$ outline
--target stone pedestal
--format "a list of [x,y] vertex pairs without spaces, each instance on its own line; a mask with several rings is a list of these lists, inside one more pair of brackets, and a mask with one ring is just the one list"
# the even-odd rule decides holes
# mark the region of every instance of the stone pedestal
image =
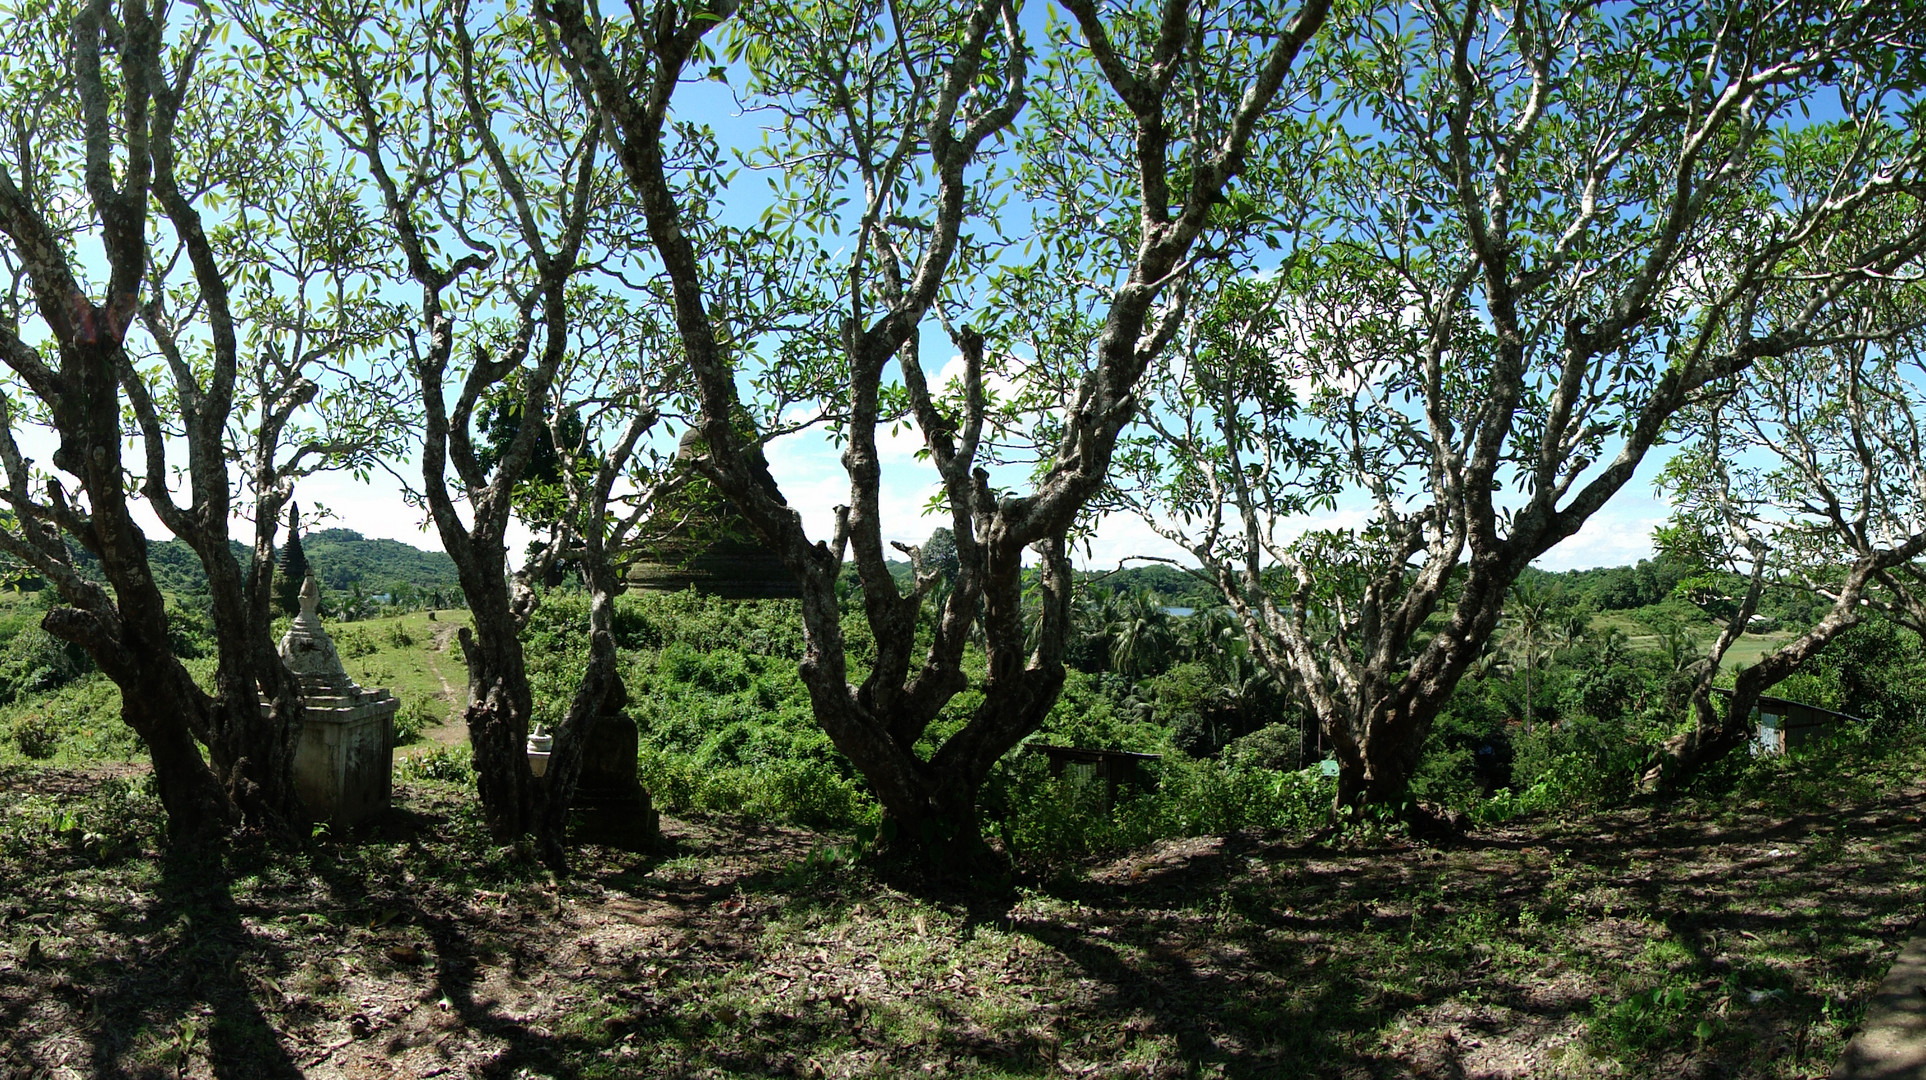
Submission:
[[384,691],[361,691],[358,698],[305,697],[304,725],[294,760],[295,788],[312,818],[346,826],[354,824],[386,808],[390,804],[394,733],[393,720],[400,702]]
[[304,723],[294,759],[295,788],[312,819],[345,826],[361,821],[388,807],[391,798],[395,716],[400,702],[385,690],[360,688],[348,677],[317,613],[319,589],[310,573],[301,590],[301,611],[280,644],[282,657],[299,682],[304,704]]
[[638,733],[635,722],[619,711],[599,716],[584,751],[574,805],[584,808],[609,804],[631,803],[644,796],[637,777]]
[[638,733],[635,723],[622,710],[628,698],[620,679],[611,690],[584,749],[583,762],[572,806],[573,832],[578,839],[635,849],[647,848],[657,839],[659,819],[637,777]]

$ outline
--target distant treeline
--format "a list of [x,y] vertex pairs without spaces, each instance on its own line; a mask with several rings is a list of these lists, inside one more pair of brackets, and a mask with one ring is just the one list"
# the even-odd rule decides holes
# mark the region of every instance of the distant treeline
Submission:
[[[1699,573],[1691,564],[1659,555],[1630,565],[1563,571],[1527,569],[1519,580],[1564,604],[1584,604],[1597,611],[1629,611],[1664,603],[1676,595],[1679,584]],[[1211,584],[1192,571],[1161,563],[1130,565],[1119,569],[1079,571],[1076,578],[1081,587],[1102,589],[1122,595],[1154,594],[1167,605],[1205,610],[1224,603]],[[909,587],[912,575],[908,561],[891,561],[890,567],[902,587]],[[1743,591],[1745,582],[1733,575],[1719,575],[1717,584]]]
[[[453,561],[443,552],[422,550],[397,540],[365,537],[350,529],[334,528],[303,534],[301,547],[323,588],[344,593],[355,589],[376,594],[405,585],[424,593],[440,588],[445,592],[459,585]],[[207,581],[198,557],[184,541],[171,539],[148,543],[149,562],[156,581],[164,591],[177,596],[205,594]],[[98,576],[98,561],[84,550],[76,550],[75,562],[84,574]],[[230,544],[243,567],[249,558],[248,548],[237,541]],[[37,582],[23,582],[24,587],[36,588]]]
[[[1689,564],[1660,556],[1631,565],[1564,571],[1526,570],[1519,580],[1565,603],[1583,603],[1598,611],[1627,611],[1659,604],[1674,596],[1680,582],[1692,577],[1695,571]],[[1079,573],[1079,582],[1124,594],[1153,593],[1170,605],[1206,609],[1223,603],[1211,585],[1191,572],[1164,564],[1145,564],[1109,571]]]

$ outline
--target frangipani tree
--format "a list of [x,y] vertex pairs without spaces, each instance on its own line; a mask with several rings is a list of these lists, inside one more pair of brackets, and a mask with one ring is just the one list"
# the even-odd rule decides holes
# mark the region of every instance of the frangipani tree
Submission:
[[[1510,586],[1533,560],[1574,534],[1630,480],[1681,408],[1765,360],[1884,331],[1861,323],[1857,306],[1883,277],[1913,268],[1926,244],[1926,221],[1895,211],[1922,182],[1917,70],[1906,44],[1926,31],[1926,12],[1822,3],[1792,18],[1764,4],[1682,12],[1541,2],[1492,8],[1475,2],[1378,10],[1339,57],[1346,109],[1360,133],[1311,180],[1306,230],[1275,274],[1225,289],[1193,320],[1188,361],[1159,386],[1127,501],[1194,556],[1240,615],[1257,655],[1304,691],[1340,760],[1339,805],[1402,804],[1426,734],[1440,707],[1499,626]],[[1837,103],[1837,119],[1806,121],[1813,102]],[[1342,528],[1318,527],[1311,511],[1352,515]]]
[[[1118,434],[1136,409],[1135,387],[1183,323],[1190,269],[1222,233],[1234,181],[1275,132],[1271,111],[1292,93],[1294,64],[1325,18],[1326,3],[1121,5],[1075,0],[1043,51],[1028,41],[1016,2],[816,5],[735,11],[733,5],[667,4],[608,19],[572,0],[551,0],[540,7],[584,92],[612,131],[623,172],[648,221],[648,242],[673,290],[676,322],[696,386],[707,477],[781,556],[801,585],[807,648],[801,670],[820,724],[873,787],[901,844],[973,851],[977,836],[976,792],[994,763],[1041,723],[1060,689],[1071,596],[1067,537],[1105,477]],[[710,62],[709,35],[733,16],[754,99],[778,102],[787,132],[776,152],[798,197],[783,212],[834,236],[840,265],[796,267],[796,280],[832,298],[835,319],[754,351],[729,320],[730,252],[766,242],[756,233],[696,232],[710,169],[677,167],[676,152],[698,128],[668,121],[686,74]],[[1026,106],[1039,110],[1024,142],[1037,166],[1018,169],[1042,225],[1078,232],[1060,263],[1028,267],[1029,280],[1054,279],[1087,302],[1078,347],[1030,366],[1079,371],[1046,428],[1028,491],[998,491],[990,476],[993,376],[1024,378],[1020,333],[1035,316],[1006,306],[1014,290],[982,291],[978,237],[996,226],[993,154],[1023,126]],[[809,383],[843,443],[850,494],[830,537],[812,537],[758,458],[769,424],[745,423],[744,387],[767,388]],[[940,576],[919,557],[915,586],[899,590],[888,571],[880,510],[879,426],[913,423],[939,481],[958,571],[926,640],[915,633],[920,610]],[[846,561],[854,562],[878,657],[860,679],[849,669],[835,584]],[[979,625],[989,652],[980,698],[939,742],[926,739],[936,718],[969,684],[962,651]],[[924,365],[922,332],[937,320],[948,328],[964,374],[947,392]],[[1042,614],[1035,646],[1026,646],[1023,598],[1026,554],[1036,559]]]
[[[201,9],[178,21],[140,1],[87,0],[18,9],[2,31],[7,112],[20,119],[0,155],[0,250],[12,275],[0,351],[21,392],[8,401],[0,446],[13,522],[0,545],[53,582],[65,604],[46,617],[48,632],[83,646],[122,692],[122,715],[147,744],[173,835],[207,839],[235,821],[276,829],[303,816],[291,779],[300,698],[270,639],[271,558],[278,514],[295,479],[318,468],[363,464],[379,445],[378,428],[340,420],[348,366],[381,332],[379,306],[362,302],[350,223],[329,215],[340,177],[318,161],[219,35],[220,19]],[[213,696],[196,685],[169,647],[164,597],[154,581],[136,508],[140,502],[198,554],[208,581],[220,659]],[[22,450],[22,435],[37,423],[59,441],[51,472],[40,471]],[[255,518],[254,556],[244,568],[228,543],[231,517]],[[105,589],[74,572],[67,538],[99,558]],[[254,497],[236,499],[237,479]]]
[[[1689,442],[1666,466],[1660,481],[1677,508],[1663,543],[1698,564],[1745,575],[1748,587],[1694,676],[1691,700],[1694,726],[1667,741],[1645,779],[1649,788],[1675,787],[1752,737],[1750,718],[1759,697],[1820,653],[1830,642],[1876,609],[1907,615],[1926,608],[1926,594],[1919,591],[1919,558],[1926,553],[1926,437],[1920,425],[1926,409],[1926,356],[1914,295],[1909,302],[1869,303],[1860,314],[1867,326],[1910,328],[1875,340],[1854,333],[1833,344],[1760,361],[1744,380],[1736,380],[1674,421]],[[1712,690],[1729,650],[1749,624],[1768,588],[1808,590],[1830,602],[1818,619],[1737,671],[1724,709],[1713,702]],[[1891,287],[1901,293],[1919,288],[1914,284]]]
[[[469,673],[468,724],[484,811],[491,833],[502,843],[533,835],[545,863],[565,868],[564,830],[584,742],[617,678],[609,612],[618,581],[612,560],[640,512],[613,519],[613,508],[625,498],[647,506],[651,481],[631,470],[638,444],[656,421],[666,351],[652,347],[649,292],[624,300],[627,239],[640,227],[620,188],[603,175],[604,128],[573,93],[534,22],[513,12],[481,11],[462,3],[372,8],[316,0],[252,11],[249,32],[279,63],[282,80],[355,161],[369,206],[394,254],[384,272],[390,287],[412,290],[416,303],[399,345],[420,427],[420,487],[414,490],[456,566],[475,626],[460,635]],[[534,706],[520,635],[541,596],[535,584],[549,561],[566,553],[590,587],[590,661],[554,742],[549,777],[534,777],[524,750]],[[555,530],[541,558],[510,573],[508,536],[538,451],[564,458],[545,518]],[[504,407],[523,420],[491,444],[483,419]]]

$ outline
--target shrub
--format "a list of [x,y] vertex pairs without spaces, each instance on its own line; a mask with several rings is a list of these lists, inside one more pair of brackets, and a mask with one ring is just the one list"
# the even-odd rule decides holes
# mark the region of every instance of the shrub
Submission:
[[1068,770],[1061,776],[1051,777],[1043,755],[1018,752],[998,764],[984,792],[985,816],[1018,859],[1048,863],[1117,852],[1165,838],[1222,834],[1252,829],[1307,833],[1328,822],[1336,783],[1315,768],[1284,773],[1241,763],[1174,755],[1139,767],[1150,783],[1147,791],[1120,790],[1111,806],[1105,807],[1106,786]]
[[465,745],[429,749],[403,758],[396,766],[397,775],[404,779],[452,783],[467,786],[474,785],[476,775],[473,765],[471,748]]
[[120,693],[113,683],[98,673],[92,673],[48,693],[33,696],[10,705],[0,715],[0,727],[18,752],[30,757],[51,757],[64,750],[80,758],[124,759],[139,753],[142,745],[137,735],[120,719]]
[[716,767],[705,765],[698,756],[646,745],[640,754],[639,773],[642,784],[659,806],[674,811],[700,810],[735,814],[825,828],[848,828],[877,820],[879,809],[863,784],[826,762],[806,759],[765,761],[750,765]]
[[394,719],[396,745],[402,745],[415,741],[423,731],[440,723],[443,715],[437,699],[417,699],[403,703]]
[[79,647],[55,638],[35,624],[20,630],[0,648],[0,701],[11,701],[26,695],[51,691],[67,684],[92,670],[91,659]]
[[8,734],[10,740],[23,756],[31,759],[42,760],[53,757],[59,747],[59,737],[56,728],[43,714],[33,713],[19,717],[12,722]]
[[344,660],[362,658],[380,651],[381,647],[372,634],[365,628],[335,628],[329,635],[339,656]]
[[1303,763],[1305,752],[1302,733],[1296,726],[1281,723],[1268,725],[1248,735],[1243,736],[1226,745],[1219,756],[1228,764],[1275,771],[1297,770]]
[[166,609],[169,643],[176,656],[184,660],[215,656],[217,651],[210,606],[206,600],[177,598],[170,601]]
[[1530,732],[1513,732],[1512,741],[1515,754],[1512,773],[1514,789],[1548,782],[1563,793],[1570,805],[1604,806],[1620,802],[1631,795],[1653,745],[1667,733],[1674,716],[1660,708],[1640,715],[1603,720],[1578,715],[1555,724],[1542,724]]

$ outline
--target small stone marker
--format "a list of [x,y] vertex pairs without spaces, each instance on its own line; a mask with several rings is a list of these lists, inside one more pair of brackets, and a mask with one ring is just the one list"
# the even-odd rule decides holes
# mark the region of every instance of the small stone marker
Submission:
[[390,805],[394,740],[393,720],[400,702],[384,689],[366,690],[352,682],[318,616],[319,588],[310,571],[300,591],[300,612],[280,644],[281,656],[299,683],[304,704],[304,722],[294,758],[295,788],[312,819],[346,825],[360,821]]
[[659,835],[659,815],[653,808],[649,793],[640,785],[637,771],[639,735],[636,723],[624,713],[627,691],[619,676],[610,691],[583,750],[583,762],[573,804],[577,838],[640,850],[650,847]]
[[1916,937],[1905,946],[1870,1002],[1861,1032],[1851,1041],[1832,1072],[1830,1080],[1926,1080],[1926,937]]

